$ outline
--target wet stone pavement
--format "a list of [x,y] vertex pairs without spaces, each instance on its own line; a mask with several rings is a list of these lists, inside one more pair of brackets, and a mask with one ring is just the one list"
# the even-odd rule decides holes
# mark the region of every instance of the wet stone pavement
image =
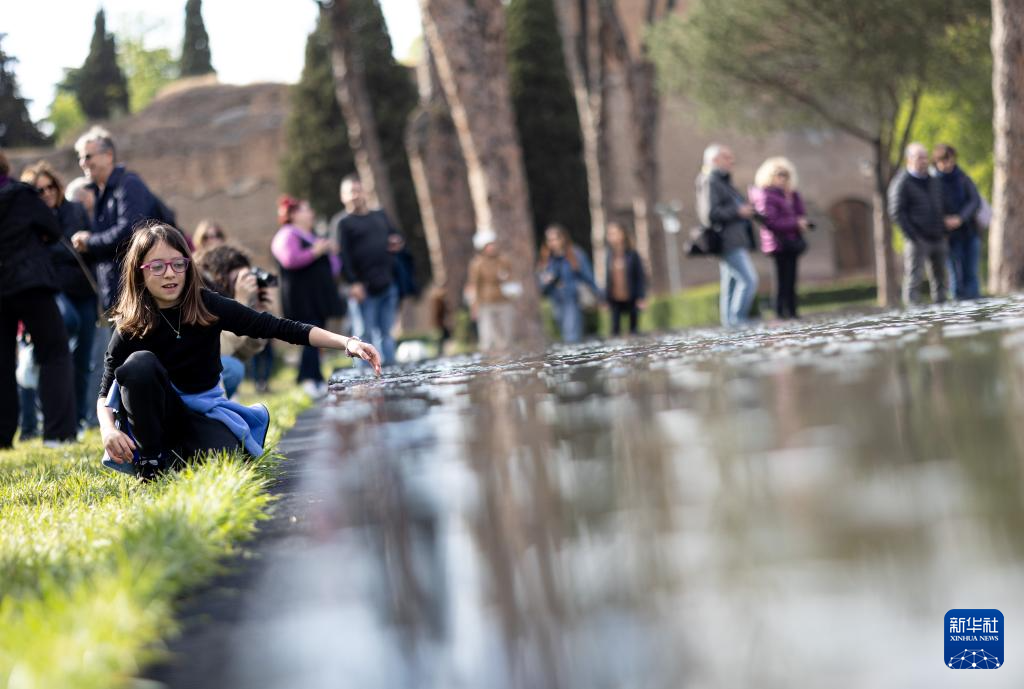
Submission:
[[296,450],[294,497],[277,511],[287,534],[260,547],[258,572],[237,597],[239,611],[217,652],[217,686],[260,688],[460,689],[799,687],[960,687],[966,678],[944,666],[944,613],[951,608],[999,608],[1006,618],[1005,666],[985,676],[986,687],[1021,687],[1024,674],[1024,297],[734,332],[713,330],[552,350],[547,357],[489,364],[476,359],[453,360],[389,373],[382,380],[341,379]]

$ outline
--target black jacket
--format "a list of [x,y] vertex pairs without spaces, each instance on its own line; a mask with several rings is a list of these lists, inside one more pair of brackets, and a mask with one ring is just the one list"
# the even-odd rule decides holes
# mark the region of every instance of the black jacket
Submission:
[[[97,295],[89,279],[95,283],[95,271],[91,255],[77,253],[70,244],[70,239],[76,232],[90,229],[90,223],[87,213],[81,204],[74,202],[64,202],[56,208],[55,213],[63,234],[63,240],[50,245],[50,254],[56,273],[58,285],[61,292],[74,299],[81,299]],[[83,264],[89,272],[89,277],[84,273]]]
[[[644,298],[646,293],[646,278],[641,258],[636,250],[629,249],[625,255],[626,260],[627,282],[629,288],[630,296],[629,301],[635,301]],[[609,247],[606,251],[606,283],[604,292],[607,300],[611,302],[612,282],[612,276],[614,253]]]
[[956,215],[960,217],[962,222],[961,226],[949,234],[951,240],[957,237],[972,236],[977,233],[977,227],[975,219],[981,204],[981,198],[975,183],[959,166],[955,166],[951,172],[945,173],[934,170],[932,174],[942,182],[943,198],[943,215]]
[[57,280],[46,244],[56,242],[61,235],[59,226],[55,217],[32,186],[7,179],[0,186],[0,298],[4,299],[31,289],[42,289],[57,292]]
[[752,223],[739,215],[739,209],[746,201],[742,194],[733,187],[730,174],[719,170],[714,170],[709,173],[699,175],[697,179],[697,206],[698,218],[702,226],[711,228],[718,232],[722,239],[722,249],[723,253],[739,248],[756,249]]
[[946,234],[943,215],[943,200],[942,183],[938,178],[929,176],[923,179],[914,178],[904,166],[891,183],[888,190],[888,207],[890,218],[898,224],[905,237],[911,241],[922,239],[933,242],[945,238]]
[[348,283],[363,283],[369,295],[379,295],[386,291],[394,281],[395,254],[388,250],[389,236],[399,234],[383,210],[373,210],[364,215],[346,214],[339,219],[337,229],[341,254],[343,275]]

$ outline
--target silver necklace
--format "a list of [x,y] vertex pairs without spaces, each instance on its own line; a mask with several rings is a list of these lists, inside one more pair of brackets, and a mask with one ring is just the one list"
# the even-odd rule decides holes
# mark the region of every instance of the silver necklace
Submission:
[[160,315],[176,334],[176,340],[181,340],[181,335],[180,331],[181,327],[181,311],[179,308],[179,318],[178,329],[174,328],[173,324],[164,315],[161,310],[157,309]]

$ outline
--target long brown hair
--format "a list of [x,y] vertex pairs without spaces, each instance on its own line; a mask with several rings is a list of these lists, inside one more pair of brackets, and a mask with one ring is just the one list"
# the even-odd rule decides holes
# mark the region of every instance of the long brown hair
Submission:
[[[144,337],[157,326],[159,319],[159,307],[145,286],[141,265],[146,254],[159,242],[163,242],[186,257],[192,258],[185,237],[178,229],[164,223],[154,222],[135,229],[124,259],[118,300],[111,310],[110,315],[120,333],[127,336],[139,338]],[[185,273],[185,282],[180,303],[182,309],[181,320],[183,324],[207,326],[217,321],[217,317],[208,310],[202,300],[201,291],[203,283],[194,261],[190,260],[188,268]]]
[[617,227],[622,234],[624,239],[624,245],[623,250],[625,254],[635,249],[634,241],[631,232],[621,223],[616,221],[612,221],[608,223],[606,230],[605,243],[610,248],[607,237],[612,227]]
[[49,163],[42,160],[30,166],[29,166],[22,172],[21,181],[30,184],[34,186],[38,184],[40,176],[45,176],[53,183],[56,188],[57,194],[57,206],[62,205],[65,201],[64,195],[65,189],[63,182]]
[[540,250],[539,257],[539,264],[541,268],[545,267],[550,259],[552,254],[547,245],[547,233],[553,231],[557,232],[561,237],[565,253],[565,257],[568,261],[573,271],[579,270],[579,262],[576,254],[574,245],[566,228],[562,224],[555,223],[548,226],[545,231],[545,238]]

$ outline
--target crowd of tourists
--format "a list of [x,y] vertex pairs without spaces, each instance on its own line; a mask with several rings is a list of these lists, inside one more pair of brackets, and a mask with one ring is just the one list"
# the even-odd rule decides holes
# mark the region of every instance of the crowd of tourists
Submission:
[[[354,174],[340,181],[340,200],[345,208],[322,230],[308,201],[282,196],[277,207],[278,230],[269,247],[276,264],[270,271],[256,265],[219,222],[204,219],[189,236],[177,228],[173,211],[117,159],[112,135],[96,126],[75,143],[83,176],[68,183],[45,161],[27,167],[15,182],[5,158],[0,158],[0,319],[3,348],[0,360],[0,447],[10,446],[19,425],[22,440],[41,434],[47,444],[65,443],[90,424],[102,427],[112,465],[141,444],[138,435],[126,443],[119,428],[136,425],[162,466],[173,449],[163,439],[187,426],[201,429],[209,417],[229,415],[240,444],[258,435],[259,422],[228,406],[248,371],[259,391],[268,390],[275,338],[302,345],[296,379],[312,397],[326,394],[320,351],[324,346],[343,349],[369,370],[396,363],[394,328],[401,298],[418,292],[404,238],[387,213],[370,207],[360,180]],[[778,319],[798,318],[797,269],[811,229],[795,166],[783,156],[764,160],[745,194],[731,178],[736,159],[730,147],[714,143],[706,148],[696,184],[697,233],[693,250],[718,259],[721,280],[720,315],[724,327],[748,324],[760,281],[751,254],[759,249],[774,262],[775,310]],[[934,302],[978,297],[979,228],[986,208],[973,181],[958,167],[955,148],[943,143],[931,151],[914,142],[889,190],[889,213],[903,232],[905,251],[904,301],[919,304],[926,279]],[[585,312],[606,307],[612,336],[637,333],[647,302],[647,274],[629,227],[619,221],[607,224],[602,284],[598,284],[589,256],[560,224],[545,229],[534,276],[563,342],[575,343],[585,335]],[[483,352],[496,353],[511,349],[522,286],[515,262],[492,229],[479,228],[462,295]],[[218,426],[213,434],[197,431],[201,445],[231,444]],[[323,329],[344,316],[355,334],[348,339]],[[437,324],[444,340],[452,329],[445,308],[437,308]],[[134,390],[148,390],[144,411]],[[438,288],[431,300],[443,303],[444,290]],[[125,409],[123,424],[112,410]],[[140,351],[154,355],[140,364]],[[270,313],[277,304],[284,319]]]

